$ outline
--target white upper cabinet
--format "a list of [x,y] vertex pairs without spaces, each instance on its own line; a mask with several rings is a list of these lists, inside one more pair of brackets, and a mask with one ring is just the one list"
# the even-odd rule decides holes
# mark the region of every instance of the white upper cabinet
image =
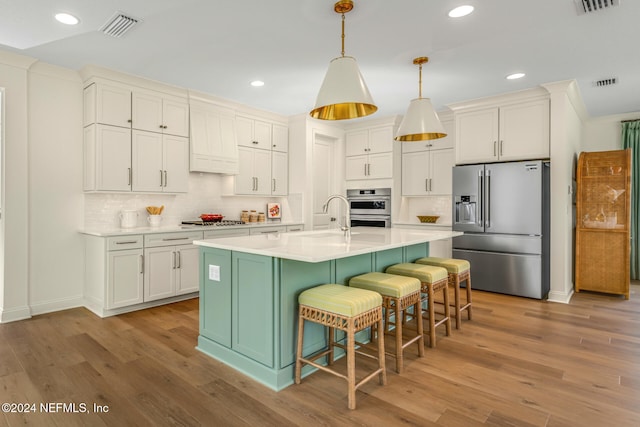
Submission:
[[152,132],[133,130],[132,135],[132,190],[142,192],[168,192],[173,193],[188,192],[188,152],[189,148],[188,139],[171,135],[164,135]]
[[454,125],[453,120],[441,122],[447,133],[446,137],[434,140],[408,143],[402,143],[402,196],[452,195],[452,168],[455,162],[453,145],[454,137]]
[[280,152],[288,152],[288,127],[274,123],[272,126],[272,150]]
[[272,151],[271,156],[271,176],[272,182],[271,195],[284,196],[288,195],[288,154],[284,152]]
[[131,88],[123,85],[100,83],[92,83],[84,89],[84,112],[83,125],[87,126],[94,123],[103,124],[127,128],[131,127]]
[[368,129],[362,129],[346,132],[345,143],[346,160],[345,163],[346,169],[345,174],[346,180],[357,180],[391,178],[393,174],[393,126],[381,126]]
[[457,164],[548,158],[550,141],[549,126],[549,100],[545,98],[517,103],[470,111],[461,110],[455,114],[456,128],[456,160]]
[[246,147],[239,147],[239,172],[234,178],[234,193],[248,195],[271,195],[272,182],[271,179],[271,150],[254,149]]
[[189,105],[187,100],[153,91],[141,90],[134,90],[132,93],[131,110],[132,128],[142,130],[186,137],[189,137]]
[[238,141],[238,145],[243,146],[271,150],[272,146],[272,124],[268,122],[263,121],[241,116],[236,116],[236,121]]
[[190,105],[191,146],[190,161],[190,171],[233,174],[238,174],[238,148],[237,144],[235,111],[202,101],[191,100]]
[[93,124],[84,128],[84,191],[131,191],[132,170],[131,165],[131,130],[124,128],[99,124]]

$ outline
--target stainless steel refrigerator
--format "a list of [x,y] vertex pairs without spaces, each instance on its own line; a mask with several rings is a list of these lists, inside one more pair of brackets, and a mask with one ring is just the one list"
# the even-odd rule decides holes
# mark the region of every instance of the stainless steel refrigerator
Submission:
[[549,242],[550,220],[549,210],[550,200],[550,163],[543,161],[515,162],[457,166],[453,168],[453,231],[463,231],[464,235],[453,238],[453,257],[469,260],[471,264],[471,287],[475,289],[540,299],[545,298],[549,291]]

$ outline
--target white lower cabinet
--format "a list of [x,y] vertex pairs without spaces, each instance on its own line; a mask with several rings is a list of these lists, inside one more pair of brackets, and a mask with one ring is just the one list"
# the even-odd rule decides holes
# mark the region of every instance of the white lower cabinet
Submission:
[[127,250],[108,251],[108,282],[107,308],[112,309],[140,303],[143,302],[143,249],[131,249]]
[[170,233],[145,235],[144,302],[172,297],[186,293],[195,292],[199,290],[198,261],[198,247],[192,244],[193,240],[202,238],[202,232]]

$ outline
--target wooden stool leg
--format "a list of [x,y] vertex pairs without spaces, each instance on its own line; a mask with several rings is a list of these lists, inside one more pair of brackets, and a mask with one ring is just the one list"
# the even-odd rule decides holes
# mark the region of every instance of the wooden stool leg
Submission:
[[[450,312],[449,297],[449,293],[448,284],[443,288],[443,292],[444,312],[445,320],[446,336],[450,336],[451,332],[451,319]],[[459,317],[459,310],[456,311]]]
[[424,336],[422,316],[418,315],[417,317],[415,316],[417,313],[421,313],[421,303],[420,301],[414,305],[414,316],[417,320],[417,332],[420,339],[417,341],[418,347],[419,356],[422,357],[424,356]]
[[436,342],[435,319],[434,293],[432,284],[428,284],[428,306],[429,320],[429,324],[430,348],[436,348]]
[[400,298],[393,298],[394,303],[395,315],[395,324],[396,328],[395,333],[396,338],[395,342],[396,348],[396,372],[401,374],[403,367],[403,346],[402,323],[403,312],[400,308]]
[[327,356],[328,360],[327,361],[328,365],[333,365],[333,364],[335,357],[334,352],[335,334],[335,330],[333,327],[329,327],[328,344],[328,349],[329,351]]
[[355,338],[354,325],[350,323],[347,333],[347,371],[348,393],[348,409],[355,409],[356,405],[355,370]]
[[460,296],[460,286],[459,275],[455,273],[453,282],[454,286],[454,302],[455,308],[456,330],[461,328]]
[[387,383],[385,359],[384,334],[379,332],[384,330],[383,321],[382,315],[377,323],[378,339],[378,361],[379,367],[381,371],[379,375],[379,380],[381,385],[386,385]]
[[302,356],[303,343],[304,329],[304,319],[299,315],[298,321],[297,344],[296,356],[295,379],[295,384],[300,384],[301,380],[301,372],[302,364],[300,360]]
[[467,310],[468,320],[472,320],[472,306],[471,281],[471,277],[470,273],[469,273],[466,279],[466,286],[467,306],[468,304]]

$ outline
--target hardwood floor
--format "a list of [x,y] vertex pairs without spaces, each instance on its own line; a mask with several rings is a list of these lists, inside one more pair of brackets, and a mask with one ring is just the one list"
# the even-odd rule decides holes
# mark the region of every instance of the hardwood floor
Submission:
[[[474,318],[447,338],[439,331],[436,349],[425,348],[425,358],[417,358],[413,347],[408,349],[402,376],[388,368],[388,385],[383,387],[373,380],[357,392],[357,410],[349,411],[346,405],[346,386],[343,381],[323,373],[314,373],[298,384],[276,393],[194,349],[198,333],[198,301],[192,300],[101,320],[83,308],[37,316],[30,320],[0,325],[0,403],[36,404],[35,413],[2,413],[0,426],[28,425],[45,426],[300,426],[318,425],[515,426],[640,426],[640,285],[633,284],[631,299],[581,292],[567,305],[474,291]],[[88,413],[70,413],[70,406],[49,414],[41,410],[40,403],[74,404],[79,412],[86,403]],[[109,410],[94,413],[94,404]],[[358,360],[361,367],[371,362]]]

